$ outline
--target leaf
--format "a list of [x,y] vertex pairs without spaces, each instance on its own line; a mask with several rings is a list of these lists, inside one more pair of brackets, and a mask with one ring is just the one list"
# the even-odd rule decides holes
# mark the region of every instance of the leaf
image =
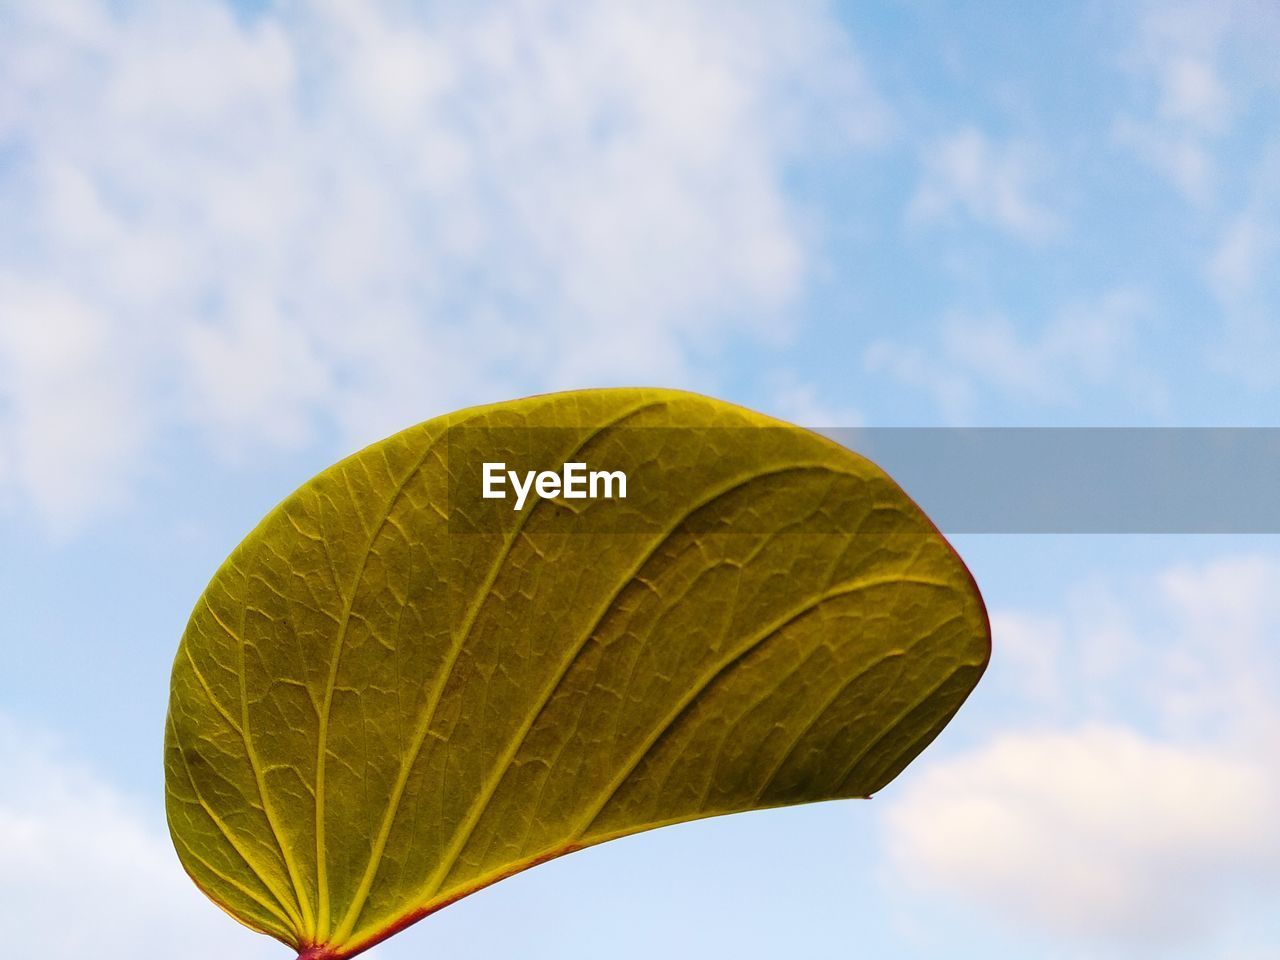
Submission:
[[[816,435],[725,403],[672,390],[624,389],[557,394],[466,410],[419,425],[365,449],[313,478],[273,510],[219,568],[192,614],[175,662],[166,736],[167,808],[172,837],[193,881],[235,918],[316,960],[349,957],[458,898],[548,858],[652,827],[737,811],[872,794],[886,784],[939,733],[977,682],[989,656],[989,629],[980,596],[964,565],[916,506],[872,463]],[[575,462],[627,474],[627,498],[502,500],[481,497],[485,461],[523,472]]]

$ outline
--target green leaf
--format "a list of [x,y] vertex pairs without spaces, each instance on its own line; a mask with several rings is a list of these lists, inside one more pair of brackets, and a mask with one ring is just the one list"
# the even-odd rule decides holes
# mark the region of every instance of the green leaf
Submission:
[[[234,917],[315,959],[349,957],[456,899],[548,858],[657,826],[737,811],[872,794],[890,781],[939,733],[975,685],[989,657],[989,629],[980,596],[964,565],[916,506],[875,465],[822,437],[722,402],[671,390],[621,389],[557,394],[466,410],[419,425],[365,449],[313,478],[272,511],[220,567],[192,613],[175,662],[166,736],[167,808],[177,853],[196,884]],[[627,474],[626,498],[572,499],[530,496],[525,505],[481,496],[485,461],[516,470],[559,470],[566,461]]]

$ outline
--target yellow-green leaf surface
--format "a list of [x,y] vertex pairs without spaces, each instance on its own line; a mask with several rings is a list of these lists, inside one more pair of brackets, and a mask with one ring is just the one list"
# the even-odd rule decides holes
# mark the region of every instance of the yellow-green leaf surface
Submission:
[[[166,738],[167,814],[179,856],[195,882],[233,917],[314,959],[350,957],[449,902],[548,858],[656,826],[738,811],[873,794],[898,774],[942,729],[977,682],[989,655],[989,629],[980,596],[964,565],[912,501],[874,464],[815,434],[722,402],[673,390],[619,389],[556,394],[466,410],[421,424],[367,448],[313,478],[272,511],[219,568],[191,616],[174,667]],[[566,461],[627,474],[627,497],[591,499],[530,496],[525,505],[480,496],[485,461],[516,470],[559,470]]]

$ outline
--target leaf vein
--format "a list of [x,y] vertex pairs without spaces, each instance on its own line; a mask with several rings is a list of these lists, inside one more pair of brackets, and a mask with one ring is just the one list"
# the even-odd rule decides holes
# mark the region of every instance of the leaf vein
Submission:
[[277,900],[281,908],[290,918],[296,931],[301,934],[301,920],[286,898],[275,888],[275,884],[267,878],[267,872],[241,845],[234,834],[206,801],[191,771],[177,726],[170,714],[168,721],[187,781],[191,785],[197,804],[226,840],[232,849],[264,886]]
[[325,829],[325,793],[324,776],[330,713],[352,608],[363,578],[368,559],[378,537],[403,493],[418,473],[441,438],[447,435],[447,429],[443,429],[427,443],[422,453],[392,491],[381,517],[371,530],[366,530],[366,539],[349,592],[343,598],[343,606],[330,658],[330,667],[319,722],[315,792],[315,832],[319,905],[315,938],[322,943],[327,938],[330,912]]
[[[482,607],[530,517],[544,501],[535,494],[535,501],[520,516],[491,565],[484,580],[473,598],[458,632],[458,638],[440,669],[440,679],[434,687],[414,736],[410,750],[402,764],[356,895],[337,932],[336,939],[341,940],[350,933],[358,921],[372,887],[391,828],[398,813],[408,777],[417,761],[444,691]],[[665,405],[660,400],[637,405],[589,432],[577,442],[569,457],[574,456],[594,439],[639,413]]]
[[553,697],[555,692],[628,585],[652,558],[695,514],[728,495],[753,483],[772,476],[812,470],[832,470],[829,464],[793,465],[754,473],[727,483],[699,502],[685,509],[671,525],[659,535],[628,570],[590,625],[573,645],[570,653],[521,726],[473,804],[455,841],[450,845],[441,864],[429,880],[424,898],[435,896],[464,849],[485,810],[536,721]]
[[241,706],[241,719],[239,728],[258,792],[263,812],[294,889],[294,894],[305,925],[310,927],[311,915],[309,902],[304,893],[300,873],[288,849],[269,798],[263,774],[253,743],[248,721],[249,717],[246,684],[245,650],[246,642],[242,630],[238,635],[219,615],[206,594],[202,599],[213,620],[225,631],[230,638],[238,642],[238,675]]
[[879,586],[890,585],[906,581],[943,585],[935,581],[895,574],[879,577],[861,578],[830,588],[774,621],[747,641],[743,647],[717,665],[695,683],[675,707],[650,733],[641,747],[613,779],[599,801],[589,808],[582,825],[572,833],[576,840],[584,837],[608,805],[650,752],[690,709],[713,683],[767,642],[800,620],[816,611],[824,604],[836,599]]

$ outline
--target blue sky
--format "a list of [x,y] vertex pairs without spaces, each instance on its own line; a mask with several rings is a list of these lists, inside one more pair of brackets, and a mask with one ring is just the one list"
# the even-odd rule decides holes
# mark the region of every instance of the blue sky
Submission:
[[[169,665],[189,609],[217,564],[266,510],[307,477],[364,443],[452,408],[552,389],[638,382],[703,390],[806,425],[1280,425],[1280,125],[1280,15],[1265,1],[1023,5],[484,2],[480,5],[49,2],[0,9],[0,643],[0,915],[16,954],[154,957],[283,956],[279,946],[238,928],[192,890],[170,851],[163,821],[160,747]],[[1279,780],[1272,759],[1280,728],[1280,552],[1273,537],[957,537],[993,612],[996,653],[989,676],[944,736],[877,800],[757,814],[668,829],[571,856],[474,896],[378,949],[377,956],[774,956],[1279,957]]]

